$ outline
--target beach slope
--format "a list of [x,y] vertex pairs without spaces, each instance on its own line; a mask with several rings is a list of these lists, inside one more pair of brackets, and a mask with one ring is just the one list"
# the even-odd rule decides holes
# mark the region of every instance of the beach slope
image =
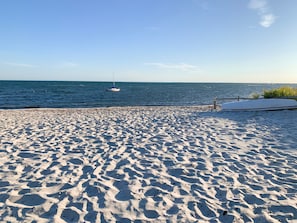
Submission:
[[259,112],[212,112],[200,107],[126,107],[122,108],[0,110],[0,222],[93,222],[294,222],[297,218],[297,111]]

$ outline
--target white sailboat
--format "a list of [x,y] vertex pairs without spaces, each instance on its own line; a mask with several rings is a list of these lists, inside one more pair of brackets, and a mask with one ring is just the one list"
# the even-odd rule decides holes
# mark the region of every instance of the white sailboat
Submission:
[[121,89],[115,86],[115,82],[114,81],[112,87],[108,88],[107,91],[114,92],[119,92],[120,90]]
[[113,83],[112,87],[108,88],[107,91],[112,92],[119,92],[120,90],[120,88],[116,87],[114,79],[114,73],[113,75]]

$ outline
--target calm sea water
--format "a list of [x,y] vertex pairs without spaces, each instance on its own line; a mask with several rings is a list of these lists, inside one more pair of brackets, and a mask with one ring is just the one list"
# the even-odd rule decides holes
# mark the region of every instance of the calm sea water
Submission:
[[[112,85],[111,83],[103,82],[72,82],[50,81],[0,81],[0,109],[23,108],[70,108],[81,107],[79,108],[94,107],[127,106],[156,106],[160,105],[175,106],[207,105],[212,104],[215,97],[249,97],[254,93],[263,93],[263,89],[269,89],[278,87],[283,85],[277,84],[252,84],[218,83],[117,83],[117,86],[121,88],[121,92],[109,92],[105,90]],[[291,85],[289,86],[297,87],[297,85]]]

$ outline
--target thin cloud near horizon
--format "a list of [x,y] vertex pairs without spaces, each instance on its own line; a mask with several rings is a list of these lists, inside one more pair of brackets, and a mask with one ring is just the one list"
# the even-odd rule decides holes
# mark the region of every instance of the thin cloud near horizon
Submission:
[[58,67],[63,68],[70,68],[79,66],[79,64],[73,62],[67,61],[69,62],[63,62],[58,65]]
[[160,68],[165,69],[179,70],[187,72],[201,72],[201,69],[197,66],[185,63],[175,63],[177,64],[170,63],[152,62],[148,63],[145,63],[145,65],[147,65],[156,67]]
[[7,62],[4,62],[3,64],[14,67],[18,67],[29,68],[33,68],[37,67],[36,65],[24,63]]

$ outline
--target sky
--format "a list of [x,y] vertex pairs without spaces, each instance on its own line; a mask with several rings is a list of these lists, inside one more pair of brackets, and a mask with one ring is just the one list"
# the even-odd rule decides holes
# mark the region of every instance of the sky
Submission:
[[291,0],[24,0],[0,0],[0,80],[51,80],[84,81],[165,82],[231,82],[254,83],[297,83],[297,0]]

